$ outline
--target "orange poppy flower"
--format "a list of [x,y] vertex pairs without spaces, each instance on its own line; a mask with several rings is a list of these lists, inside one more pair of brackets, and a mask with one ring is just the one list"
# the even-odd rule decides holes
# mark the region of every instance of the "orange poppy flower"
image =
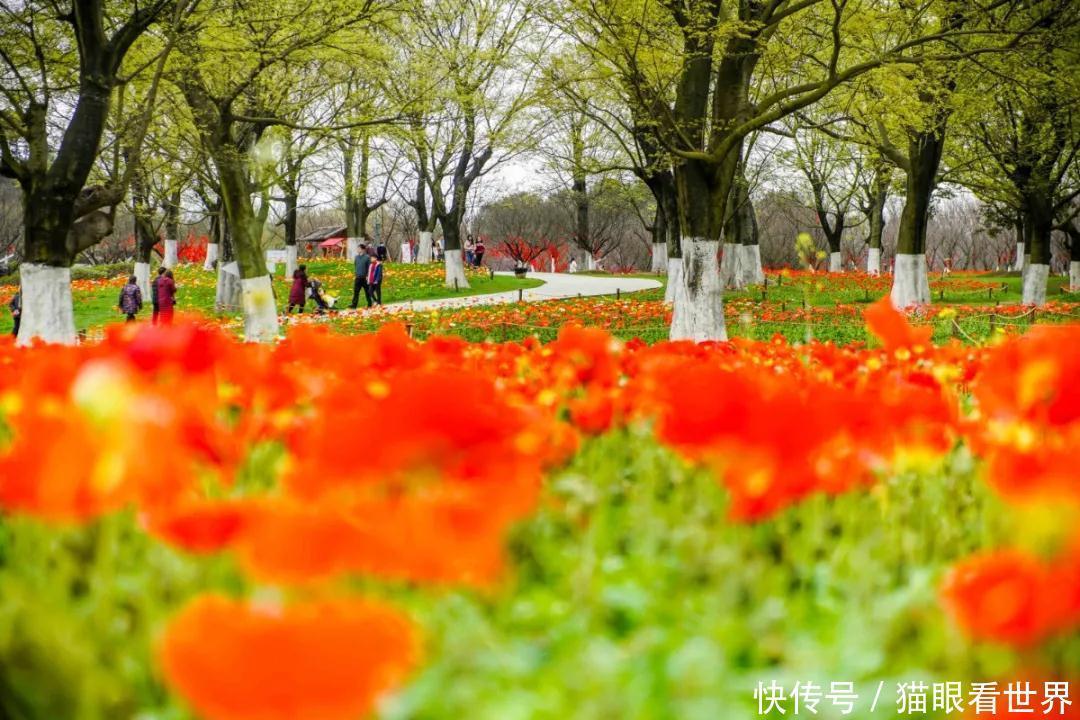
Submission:
[[198,596],[170,620],[156,652],[168,684],[207,720],[296,720],[307,717],[322,720],[355,720],[368,714],[380,696],[399,685],[418,661],[418,645],[415,631],[408,619],[395,609],[371,600],[339,599],[267,608],[217,595]]

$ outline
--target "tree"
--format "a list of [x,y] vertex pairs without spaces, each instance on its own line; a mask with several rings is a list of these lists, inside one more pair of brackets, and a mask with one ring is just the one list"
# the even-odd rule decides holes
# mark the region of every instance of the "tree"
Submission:
[[[428,259],[425,234],[437,221],[443,235],[446,286],[468,287],[462,256],[461,230],[469,204],[469,194],[479,179],[532,144],[531,130],[523,126],[527,110],[534,104],[535,62],[522,70],[521,60],[527,46],[544,40],[531,37],[534,0],[478,0],[465,5],[449,0],[415,0],[409,36],[402,39],[409,56],[407,86],[415,87],[419,81],[426,93],[408,107],[409,130],[404,136],[416,177],[414,202],[421,231],[420,262]],[[430,83],[430,77],[441,78],[437,84]]]
[[[815,0],[766,2],[743,0],[729,5],[721,0],[590,0],[570,3],[597,28],[588,46],[604,62],[629,69],[636,101],[644,110],[667,105],[663,100],[667,87],[675,87],[675,103],[655,120],[661,139],[677,159],[675,168],[683,246],[684,279],[676,295],[671,338],[715,339],[726,337],[722,307],[722,290],[716,258],[746,136],[821,100],[836,89],[879,67],[950,61],[989,51],[990,41],[973,42],[951,19],[942,27],[929,27],[923,17],[953,17],[956,3],[942,0],[916,8],[905,5],[871,8],[838,0],[826,3]],[[997,16],[1008,17],[1007,1],[972,10],[963,30]],[[654,59],[672,45],[672,35],[681,47],[677,70],[656,72]],[[935,153],[922,145],[935,135],[932,128],[912,145],[930,161]],[[915,229],[909,217],[908,233]]]
[[[0,175],[18,180],[23,192],[24,262],[20,270],[24,313],[18,342],[27,343],[36,337],[50,342],[75,343],[75,333],[70,287],[70,268],[79,252],[111,232],[111,215],[99,211],[117,205],[124,195],[124,182],[108,187],[86,187],[108,121],[113,92],[121,81],[120,72],[130,49],[157,19],[176,14],[186,7],[171,0],[152,0],[141,7],[104,0],[75,0],[67,7],[32,0],[24,3],[0,5],[0,33],[5,39],[0,58],[7,70],[0,81]],[[61,125],[59,147],[50,148],[50,125],[54,121]],[[73,107],[68,117],[62,107],[69,104]]]
[[[204,148],[214,164],[240,278],[246,340],[268,342],[278,335],[276,305],[261,240],[270,202],[269,190],[279,158],[275,156],[273,142],[260,142],[268,128],[279,126],[302,130],[304,126],[289,119],[296,110],[290,105],[290,76],[297,66],[318,62],[320,51],[333,55],[334,42],[347,45],[364,41],[364,30],[383,19],[394,5],[393,0],[365,0],[361,2],[275,3],[272,7],[253,0],[245,0],[205,7],[196,21],[189,24],[182,39],[183,61],[175,64],[170,78],[180,88],[189,105]],[[223,42],[229,46],[230,64],[223,68],[215,51]],[[251,197],[258,192],[262,195],[258,210]]]

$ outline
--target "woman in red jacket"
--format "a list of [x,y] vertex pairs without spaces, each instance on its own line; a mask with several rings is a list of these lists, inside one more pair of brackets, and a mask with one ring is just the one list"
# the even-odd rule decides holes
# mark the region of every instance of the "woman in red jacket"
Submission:
[[159,321],[165,324],[171,323],[173,318],[174,309],[176,302],[176,286],[172,271],[168,270],[159,280],[157,284],[157,297],[159,309]]

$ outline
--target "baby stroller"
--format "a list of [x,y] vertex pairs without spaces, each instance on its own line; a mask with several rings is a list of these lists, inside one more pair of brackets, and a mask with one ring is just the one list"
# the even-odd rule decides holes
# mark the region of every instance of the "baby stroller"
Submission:
[[336,302],[336,298],[325,295],[321,282],[316,279],[309,280],[309,295],[316,305],[316,312],[322,314],[332,309]]

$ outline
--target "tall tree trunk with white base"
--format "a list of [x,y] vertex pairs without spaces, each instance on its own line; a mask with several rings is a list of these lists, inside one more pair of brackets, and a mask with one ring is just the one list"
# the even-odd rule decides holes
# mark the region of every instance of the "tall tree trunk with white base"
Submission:
[[219,244],[215,242],[213,243],[207,243],[207,249],[206,256],[204,260],[203,269],[209,271],[214,269],[215,265],[219,258]]
[[743,286],[764,284],[765,278],[761,257],[760,245],[756,243],[754,244],[745,244],[741,246],[743,257],[742,261],[743,277]]
[[1032,191],[1025,200],[1025,214],[1024,229],[1030,252],[1030,261],[1023,271],[1022,282],[1022,302],[1026,305],[1041,306],[1046,304],[1048,278],[1050,270],[1051,250],[1051,242],[1054,223],[1053,197],[1043,183],[1033,183],[1031,187]]
[[433,258],[433,233],[428,231],[420,231],[416,256],[416,262],[423,264],[432,262]]
[[1065,225],[1063,229],[1067,236],[1070,256],[1069,271],[1069,288],[1071,292],[1080,292],[1080,229],[1071,222]]
[[278,337],[277,310],[264,252],[260,242],[268,208],[265,196],[262,212],[256,214],[251,197],[256,189],[250,175],[248,151],[261,135],[261,129],[254,127],[252,132],[236,134],[235,119],[209,92],[200,74],[194,70],[184,77],[181,88],[195,118],[203,144],[217,169],[221,195],[227,221],[231,248],[240,277],[241,301],[245,323],[245,340],[251,342],[270,342]]
[[881,275],[881,247],[868,247],[867,262],[867,273],[873,276]]
[[21,298],[21,324],[17,340],[19,345],[29,345],[36,339],[49,343],[75,344],[76,340],[71,289],[71,275],[69,267],[56,267],[34,263],[24,263],[20,266]]
[[683,252],[683,277],[673,293],[674,309],[669,339],[675,340],[686,339],[697,341],[727,340],[726,327],[723,312],[723,290],[717,265],[717,255],[720,249],[719,241],[684,236],[681,243]]
[[655,242],[651,244],[651,261],[650,272],[658,274],[665,274],[667,271],[667,263],[668,259],[666,242],[662,243]]
[[278,339],[278,324],[277,309],[269,274],[256,277],[244,278],[240,280],[244,321],[244,335],[247,342],[269,343]]
[[931,201],[944,143],[944,118],[937,131],[911,133],[909,137],[909,152],[907,157],[905,205],[900,220],[892,290],[890,295],[893,306],[900,309],[918,305],[925,305],[931,302],[925,253],[927,228]]
[[880,275],[881,269],[882,242],[885,224],[884,211],[888,197],[890,172],[885,162],[881,162],[876,165],[872,179],[868,187],[864,188],[864,201],[862,205],[862,209],[868,221],[869,226],[867,240],[868,247],[867,258],[867,273],[874,276]]
[[674,308],[670,334],[672,340],[687,339],[699,341],[728,339],[723,310],[723,290],[718,259],[728,203],[728,197],[734,182],[739,155],[736,151],[727,161],[718,165],[688,159],[676,168],[680,224],[684,234],[680,242],[682,254],[682,278],[673,295]]
[[675,303],[677,291],[685,289],[683,285],[684,281],[683,272],[683,257],[668,257],[667,281],[664,299],[666,303]]
[[765,279],[761,258],[759,239],[759,228],[753,203],[744,185],[741,191],[741,202],[737,212],[738,232],[742,255],[741,262],[743,286],[763,284]]
[[1015,226],[1016,242],[1016,250],[1015,257],[1012,269],[1017,272],[1023,272],[1026,261],[1026,253],[1025,232],[1023,218],[1022,216],[1017,219]]
[[720,268],[720,279],[722,286],[727,289],[742,289],[743,285],[743,276],[742,262],[743,256],[741,243],[725,241],[722,245],[722,254]]
[[839,273],[843,271],[842,254],[840,251],[831,251],[829,258],[829,272],[834,273]]
[[286,256],[285,265],[285,278],[292,278],[294,273],[298,267],[298,249],[296,244],[287,245],[285,249]]
[[359,246],[362,239],[358,237],[348,237],[346,240],[346,244],[345,259],[348,261],[352,261],[357,255],[359,251]]
[[150,273],[151,269],[150,262],[134,262],[134,275],[136,279],[136,283],[140,290],[144,302],[148,303],[152,303]]
[[444,254],[445,282],[447,288],[459,289],[465,289],[470,287],[467,277],[465,276],[462,249],[456,249],[454,250],[446,250]]

